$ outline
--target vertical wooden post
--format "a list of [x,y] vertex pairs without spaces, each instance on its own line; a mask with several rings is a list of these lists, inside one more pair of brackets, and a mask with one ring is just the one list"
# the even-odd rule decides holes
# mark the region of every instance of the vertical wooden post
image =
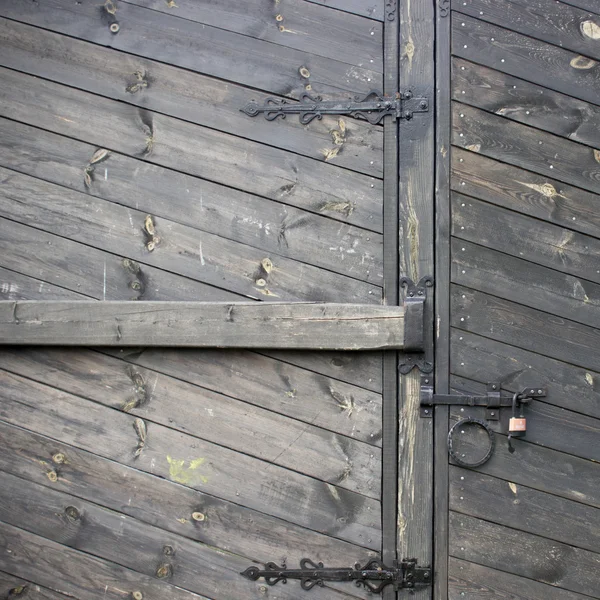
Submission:
[[[398,401],[398,353],[393,351],[386,351],[383,356],[382,423],[382,557],[385,564],[392,565],[397,556],[396,546],[397,480]],[[398,121],[387,118],[384,123],[384,159],[383,208],[384,300],[386,304],[395,305],[399,304],[398,280]],[[384,23],[384,94],[394,97],[398,90],[398,63],[399,17],[395,0],[390,10],[386,11]],[[394,589],[386,588],[383,593],[384,600],[390,600],[395,597]]]
[[[435,344],[435,390],[439,393],[449,393],[450,331],[450,181],[451,121],[450,82],[450,0],[439,0],[436,7],[436,113],[435,172],[436,192],[435,270],[437,291],[435,298],[436,339]],[[446,600],[448,596],[448,515],[449,506],[448,487],[448,469],[447,436],[449,428],[449,406],[437,406],[434,413],[434,558],[434,581],[433,600]]]
[[[432,174],[434,159],[434,32],[435,18],[433,2],[406,0],[399,5],[400,27],[400,55],[399,74],[400,90],[405,92],[410,90],[415,97],[426,97],[430,99],[429,113],[415,114],[411,120],[401,120],[399,132],[399,271],[415,281],[426,275],[432,275],[434,270],[434,184]],[[399,558],[417,558],[420,565],[429,565],[432,561],[433,451],[433,420],[420,418],[420,371],[415,368],[407,375],[401,377],[399,384],[399,447],[398,552]],[[430,320],[426,341],[427,360],[432,360],[433,338],[433,294],[429,293],[425,311]],[[416,592],[415,597],[420,599],[431,598],[433,590],[429,587]]]

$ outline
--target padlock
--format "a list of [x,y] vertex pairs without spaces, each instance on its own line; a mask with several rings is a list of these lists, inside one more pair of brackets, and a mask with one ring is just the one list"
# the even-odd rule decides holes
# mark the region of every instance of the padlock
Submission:
[[522,417],[511,417],[509,421],[509,433],[514,437],[523,437],[526,433],[526,418]]

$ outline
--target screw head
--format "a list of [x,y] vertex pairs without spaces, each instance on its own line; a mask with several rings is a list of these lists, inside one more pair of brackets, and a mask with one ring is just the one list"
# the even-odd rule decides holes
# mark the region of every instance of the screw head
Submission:
[[420,106],[421,109],[426,109],[428,105],[426,101],[421,101]]
[[120,29],[120,25],[119,24],[115,22],[116,23],[112,23],[109,28],[112,33],[114,34],[118,33]]

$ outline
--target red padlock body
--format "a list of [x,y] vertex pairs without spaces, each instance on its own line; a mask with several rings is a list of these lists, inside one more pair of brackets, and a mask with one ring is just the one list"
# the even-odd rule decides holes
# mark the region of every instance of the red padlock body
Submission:
[[526,432],[526,418],[522,418],[512,417],[509,421],[509,433]]

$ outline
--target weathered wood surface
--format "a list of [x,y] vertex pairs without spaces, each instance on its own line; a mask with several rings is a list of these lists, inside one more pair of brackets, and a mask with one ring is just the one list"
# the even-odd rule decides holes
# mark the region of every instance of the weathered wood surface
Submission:
[[[600,76],[600,63],[580,54],[534,39],[511,30],[499,27],[465,15],[454,13],[452,20],[452,53],[457,56],[509,74],[548,88],[595,104],[599,104],[598,88]],[[506,6],[506,2],[502,2],[501,6]]]
[[600,238],[600,216],[595,207],[597,195],[544,176],[455,147],[452,151],[452,186],[454,190],[499,206],[576,231]]
[[450,548],[453,556],[550,584],[556,587],[596,597],[600,584],[600,555],[596,553],[468,516],[452,512],[450,518]]
[[[298,98],[308,83],[317,94],[342,94],[367,93],[373,88],[381,88],[382,76],[374,64],[366,63],[362,67],[259,40],[227,30],[227,22],[215,27],[179,18],[175,8],[166,14],[124,2],[119,2],[114,18],[119,22],[120,30],[116,36],[109,30],[110,16],[107,9],[85,2],[79,5],[63,0],[42,0],[35,3],[35,11],[29,2],[0,6],[0,15],[53,31],[175,65],[208,75],[277,94]],[[303,68],[308,71],[310,77],[305,77]],[[378,26],[372,23],[373,32]]]
[[[433,513],[433,423],[431,419],[419,419],[420,390],[420,372],[414,368],[408,375],[401,376],[399,386],[398,517],[397,527],[398,545],[398,557],[416,557],[420,564],[432,564]],[[415,281],[434,272],[434,179],[432,170],[435,160],[435,138],[434,115],[430,112],[399,123],[399,167],[400,171],[399,196],[399,272]],[[433,3],[421,2],[398,3],[398,17],[400,21],[400,57],[399,80],[402,89],[408,88],[417,96],[433,98],[435,91],[435,16]],[[433,349],[433,299],[430,293],[426,305],[426,324],[429,338],[425,340],[426,348]],[[432,588],[425,588],[415,592],[415,597],[424,600],[432,597]]]
[[[600,60],[600,19],[595,15],[560,1],[552,0],[512,0],[508,2],[499,2],[495,0],[472,0],[457,7],[461,12],[471,16],[518,32],[535,39],[579,53],[584,56]],[[599,7],[596,3],[596,12]]]
[[[459,239],[453,239],[452,246],[454,259],[452,265],[452,282],[562,317],[594,327],[600,327],[600,285],[586,280],[551,269],[478,245]],[[590,253],[588,259],[595,260],[594,255]]]
[[450,558],[449,593],[448,600],[460,600],[466,596],[477,594],[485,594],[491,599],[534,600],[585,600],[590,597],[557,588],[550,584],[541,583],[525,577],[520,577],[516,575],[455,558]]
[[[524,259],[589,281],[600,282],[600,274],[593,257],[600,257],[600,240],[583,234],[547,223],[533,220],[517,213],[482,202],[455,192],[452,197],[453,217],[453,235],[466,240]],[[574,288],[574,292],[580,291],[575,297],[585,301],[585,289]]]
[[[381,182],[374,178],[248,140],[82,91],[1,68],[0,77],[4,84],[0,90],[0,107],[2,116],[86,142],[95,146],[131,156],[145,161],[297,207],[369,228],[376,228],[377,218],[381,216]],[[81,181],[92,156],[80,157]],[[89,188],[95,190],[94,177]],[[104,175],[103,168],[99,173],[101,179]]]
[[[248,559],[172,533],[166,534],[161,529],[138,520],[98,506],[94,503],[0,472],[0,521],[20,527],[45,538],[130,569],[145,576],[159,578],[178,588],[213,597],[247,597],[260,593],[262,582],[252,582],[238,575],[250,564]],[[293,584],[283,587],[277,593],[278,598],[291,600],[297,598],[298,590]],[[345,594],[338,595],[334,590],[319,590],[316,598],[348,598]],[[32,521],[26,517],[31,513],[37,516]]]
[[548,394],[543,402],[600,419],[600,373],[585,369],[538,354],[535,349],[527,351],[515,346],[510,346],[488,338],[461,330],[452,330],[451,344],[452,372],[461,377],[466,377],[486,383],[490,381],[500,381],[508,389],[521,390],[529,385],[544,382],[548,389]]
[[454,286],[451,292],[453,310],[452,325],[456,327],[553,358],[592,370],[598,369],[600,330],[519,305],[514,303],[465,288]]
[[[363,0],[306,0],[313,3],[331,7],[343,11],[368,17],[374,20],[383,21],[385,13],[384,0],[370,0],[366,2]],[[578,0],[580,2],[591,0]]]
[[[220,498],[242,504],[248,507],[311,529],[375,550],[380,546],[380,502],[366,496],[200,439],[154,422],[145,423],[139,418],[3,371],[0,416],[4,421],[19,426],[26,422],[29,430],[104,457]],[[348,476],[348,463],[343,459],[338,465],[337,480],[344,479]]]
[[[363,442],[363,438],[373,441],[365,431],[357,431],[356,421],[349,412],[359,411],[359,407],[350,405],[345,411],[338,405],[336,410],[353,425],[346,436],[335,431],[339,418],[333,423],[306,424],[286,415],[285,407],[291,402],[289,397],[273,411],[262,408],[260,399],[254,399],[252,404],[209,391],[187,383],[92,352],[83,352],[80,358],[75,351],[5,351],[0,354],[0,366],[10,372],[28,377],[32,369],[36,369],[33,379],[39,382],[142,418],[149,423],[155,422],[179,431],[309,475],[375,498],[380,497],[380,449]],[[239,425],[244,422],[245,435],[239,436]],[[111,389],[110,397],[106,395],[106,389]],[[293,443],[302,437],[302,444]],[[345,477],[339,477],[341,470]]]
[[249,348],[286,348],[328,350],[419,349],[406,343],[414,339],[405,335],[405,312],[403,307],[316,303],[240,303],[122,302],[17,301],[0,303],[0,341],[5,344],[136,346]]
[[600,509],[588,507],[576,502],[534,490],[525,486],[492,477],[467,469],[451,466],[450,471],[450,506],[451,510],[502,525],[595,552],[600,548]]
[[242,4],[232,0],[223,0],[216,5],[208,0],[203,0],[171,7],[161,0],[128,0],[133,4],[211,26],[222,28],[257,39],[358,66],[365,66],[377,71],[382,72],[382,25],[369,19],[299,0],[287,0],[283,3],[266,4],[260,0],[248,0]]
[[357,119],[328,116],[312,122],[309,127],[302,126],[297,117],[270,121],[263,118],[250,118],[239,110],[251,99],[263,103],[270,95],[229,82],[222,81],[170,65],[117,51],[13,21],[0,18],[0,65],[49,79],[198,124],[297,153],[378,177],[382,176],[382,129]]
[[[20,201],[23,197],[43,188],[43,183],[33,181],[24,176],[11,179],[14,171],[60,185],[60,189],[49,186],[43,195],[48,199],[31,198],[20,211],[30,211],[41,203],[41,210],[59,213],[68,211],[70,219],[84,219],[89,205],[103,210],[93,210],[95,223],[102,223],[104,212],[119,221],[130,217],[137,222],[148,214],[232,241],[222,252],[233,260],[236,253],[243,254],[246,245],[278,256],[282,256],[380,285],[382,281],[382,240],[379,234],[347,224],[342,224],[327,217],[244,193],[112,152],[101,161],[87,167],[91,179],[86,179],[84,162],[96,154],[97,147],[0,118],[0,166],[0,186],[4,206],[12,200]],[[20,214],[22,219],[29,217],[30,213],[11,213],[7,207],[7,216]],[[88,199],[70,193],[63,188],[87,194]],[[74,208],[67,205],[66,198],[73,198]],[[136,229],[139,237],[143,229],[143,221]],[[82,223],[81,228],[88,231],[91,226]],[[38,218],[38,227],[47,223]],[[51,202],[54,197],[61,197],[59,202]],[[126,234],[118,232],[122,238],[127,239]],[[210,258],[206,244],[206,259]],[[71,233],[70,240],[78,237]],[[114,206],[101,201],[110,201]]]
[[7,599],[17,598],[21,595],[26,594],[25,598],[29,600],[67,600],[67,598],[74,598],[74,596],[67,596],[42,587],[28,580],[1,572],[0,573],[0,593]]
[[485,155],[585,189],[598,194],[600,190],[600,164],[597,159],[598,150],[509,120],[463,104],[454,103],[453,112],[453,144]]
[[[97,504],[155,526],[172,533],[246,557],[251,561],[259,561],[267,557],[286,557],[296,565],[306,554],[306,549],[310,548],[315,558],[333,565],[343,556],[355,561],[376,557],[377,553],[247,508],[237,503],[229,502],[101,457],[97,455],[11,425],[0,423],[0,448],[0,464],[5,472]],[[127,490],[127,499],[123,493],[124,485]]]
[[600,143],[600,107],[531,83],[495,70],[460,59],[454,58],[453,63],[453,99],[465,103],[475,106],[504,117],[597,148]]
[[[382,291],[372,284],[340,275],[280,256],[268,251],[231,240],[115,203],[102,200],[24,175],[0,167],[0,216],[53,233],[61,237],[78,241],[156,267],[255,299],[280,300],[350,301],[354,297],[361,303],[376,302]],[[346,290],[347,295],[340,294],[340,289]]]
[[111,562],[98,558],[77,550],[67,548],[63,545],[7,524],[0,523],[0,543],[7,551],[0,554],[0,568],[17,576],[32,580],[45,587],[59,591],[69,596],[88,600],[121,600],[128,596],[133,597],[134,592],[141,592],[144,600],[163,600],[167,598],[174,600],[208,600],[206,597],[187,591],[155,577],[141,574]]

